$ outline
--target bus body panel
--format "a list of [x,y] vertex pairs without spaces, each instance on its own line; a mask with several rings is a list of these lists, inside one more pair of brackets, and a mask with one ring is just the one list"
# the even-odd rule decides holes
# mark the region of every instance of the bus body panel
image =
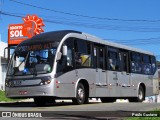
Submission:
[[76,83],[76,84],[75,88],[76,86],[75,91],[77,87],[79,81],[83,79],[84,80],[86,80],[89,86],[89,97],[93,97],[96,96],[96,74],[95,69],[89,68],[79,68],[81,69],[77,69],[76,72],[76,76],[78,80]]
[[57,95],[59,97],[75,97],[75,83],[77,78],[76,78],[75,74],[75,70],[72,70],[72,71],[65,73],[62,75],[56,78],[56,82],[57,80],[56,85],[56,89],[55,87]]
[[60,76],[56,78],[56,81],[58,81],[58,86],[60,87],[56,88],[56,92],[58,97],[75,97],[76,95],[76,91],[75,93],[78,84],[81,79],[82,81],[82,79],[87,81],[89,85],[89,97],[95,97],[95,75],[94,71],[95,71],[94,69],[90,69],[84,68],[86,69],[80,69],[74,70],[67,72]]
[[155,94],[155,95],[160,93],[159,91],[160,89],[160,82],[158,74],[158,68],[155,74],[154,74],[152,78],[153,80],[152,79],[153,83],[153,94]]

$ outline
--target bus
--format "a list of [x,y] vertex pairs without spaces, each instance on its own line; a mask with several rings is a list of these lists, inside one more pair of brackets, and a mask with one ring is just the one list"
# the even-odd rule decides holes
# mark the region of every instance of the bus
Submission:
[[156,59],[153,53],[122,45],[105,40],[101,40],[101,39],[91,35],[77,31],[69,30],[62,30],[60,31],[56,31],[43,33],[35,36],[29,39],[24,41],[17,46],[13,54],[9,63],[5,83],[5,93],[8,98],[33,98],[36,105],[41,106],[47,103],[53,102],[54,103],[56,99],[71,99],[74,104],[84,104],[89,102],[89,98],[100,98],[103,103],[112,102],[119,98],[122,99],[127,99],[131,102],[141,102],[148,96],[157,95],[159,92],[159,88],[158,73],[156,63]]

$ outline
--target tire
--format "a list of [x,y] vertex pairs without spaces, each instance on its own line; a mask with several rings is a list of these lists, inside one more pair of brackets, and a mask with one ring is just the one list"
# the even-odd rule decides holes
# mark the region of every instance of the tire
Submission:
[[100,98],[102,103],[108,103],[115,102],[117,100],[115,98],[103,97],[104,98]]
[[87,96],[84,102],[84,104],[89,104],[89,100]]
[[144,90],[142,86],[140,86],[138,92],[138,97],[129,98],[129,102],[143,102],[143,101],[145,98],[145,94]]
[[35,97],[34,99],[34,103],[38,106],[45,106],[47,102],[47,101],[45,97]]
[[86,100],[89,98],[86,98],[86,94],[84,86],[82,83],[78,83],[77,89],[76,92],[76,98],[74,98],[72,99],[73,103],[77,105],[83,104],[88,101]]

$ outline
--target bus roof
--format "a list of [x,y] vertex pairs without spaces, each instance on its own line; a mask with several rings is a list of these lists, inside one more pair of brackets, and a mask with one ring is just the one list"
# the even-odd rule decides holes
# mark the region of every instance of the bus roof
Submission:
[[22,42],[21,44],[20,42],[20,45],[33,44],[41,42],[46,42],[47,39],[47,42],[50,42],[54,40],[55,41],[60,41],[64,38],[63,37],[70,33],[76,34],[74,33],[81,34],[82,34],[86,36],[87,38],[87,40],[92,41],[98,43],[104,44],[110,46],[119,48],[128,50],[142,53],[147,54],[154,55],[153,53],[143,50],[142,50],[135,48],[120,44],[105,40],[103,40],[95,36],[85,33],[79,32],[80,31],[68,30],[62,30],[58,31],[54,31],[50,32],[42,33],[31,38]]
[[153,53],[148,51],[135,48],[120,44],[106,40],[102,40],[102,39],[92,35],[85,33],[81,33],[87,36],[87,39],[92,41],[98,43],[104,44],[112,47],[121,48],[121,49],[133,51],[145,54],[154,55]]
[[64,36],[70,33],[77,33],[82,34],[82,33],[77,31],[71,30],[61,30],[59,31],[54,31],[42,33],[38,35],[34,36],[31,38],[26,40],[19,44],[22,45],[31,44],[35,43],[33,44],[41,42],[46,42],[47,39],[47,42],[56,41],[61,41]]

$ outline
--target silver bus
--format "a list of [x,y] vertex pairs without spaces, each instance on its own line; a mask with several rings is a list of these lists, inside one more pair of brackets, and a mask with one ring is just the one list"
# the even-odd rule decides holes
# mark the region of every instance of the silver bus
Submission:
[[74,104],[81,104],[88,103],[88,98],[100,98],[103,103],[110,102],[114,102],[118,98],[125,99],[129,99],[130,102],[141,102],[148,96],[157,95],[159,92],[159,87],[158,74],[155,57],[152,53],[123,45],[118,44],[104,40],[102,40],[94,36],[84,33],[76,31],[68,30],[59,31],[49,32],[34,36],[30,39],[24,41],[17,46],[11,59],[8,66],[7,77],[6,75],[5,86],[6,96],[10,98],[34,98],[34,102],[38,105],[44,105],[49,102],[55,102],[55,99],[72,99]]

